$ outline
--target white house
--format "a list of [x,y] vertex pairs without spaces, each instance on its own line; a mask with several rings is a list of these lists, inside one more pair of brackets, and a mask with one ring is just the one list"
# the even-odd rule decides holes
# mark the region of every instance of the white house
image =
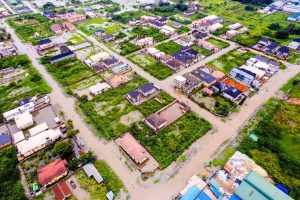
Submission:
[[91,94],[95,96],[98,95],[107,90],[112,87],[108,84],[104,82],[102,83],[98,83],[95,85],[90,87],[89,89]]
[[186,80],[186,78],[180,75],[179,75],[175,77],[174,81],[175,87],[180,88],[182,88],[186,83],[187,78]]
[[33,125],[34,124],[33,117],[29,112],[24,112],[26,113],[23,113],[19,115],[14,118],[15,120],[16,126],[20,129],[25,129]]
[[8,121],[12,120],[13,119],[17,116],[23,113],[29,111],[27,112],[31,112],[34,111],[35,105],[33,102],[30,102],[26,104],[16,108],[8,111],[4,113],[3,114],[4,118]]

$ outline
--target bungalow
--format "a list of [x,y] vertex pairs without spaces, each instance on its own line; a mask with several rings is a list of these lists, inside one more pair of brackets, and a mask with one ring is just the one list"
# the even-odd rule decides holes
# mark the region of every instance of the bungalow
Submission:
[[223,26],[223,25],[219,23],[214,23],[216,24],[213,24],[207,28],[207,31],[212,32],[214,32],[222,28]]
[[291,15],[286,19],[290,21],[296,22],[300,20],[300,13],[296,13]]
[[96,38],[97,37],[102,37],[100,36],[105,35],[105,31],[101,29],[97,30],[94,32]]
[[68,173],[68,171],[66,167],[67,165],[67,161],[65,160],[58,159],[54,161],[43,167],[38,170],[38,178],[40,183],[43,187],[47,187],[51,185],[67,175]]
[[177,29],[182,27],[183,25],[177,22],[173,22],[172,27]]
[[54,24],[50,26],[51,31],[55,33],[56,34],[61,34],[63,31],[62,25],[60,24]]
[[240,32],[235,30],[230,30],[226,32],[226,36],[229,40],[230,39],[240,34]]
[[128,92],[126,97],[128,97],[126,98],[134,104],[138,104],[140,102],[140,98],[141,96],[140,92],[139,92],[135,90]]
[[105,82],[103,83],[97,83],[96,85],[89,87],[90,94],[94,96],[96,96],[111,88],[111,86]]
[[232,101],[233,102],[238,100],[243,94],[241,91],[236,88],[232,86],[229,87],[222,92],[222,95],[226,98]]
[[149,23],[149,27],[150,26],[154,28],[159,29],[166,24],[164,23],[163,23],[156,19],[153,20],[152,19]]
[[181,51],[176,52],[173,54],[172,55],[174,58],[185,64],[188,64],[192,62],[195,58],[194,56],[180,50]]
[[268,70],[270,66],[266,63],[264,62],[259,61],[257,62],[253,65],[253,66],[259,69],[266,71]]
[[75,26],[71,23],[67,21],[63,22],[63,27],[70,31],[71,31],[71,32],[76,30]]
[[290,52],[289,48],[285,46],[283,46],[279,48],[276,53],[277,57],[281,58],[282,59],[286,59],[288,56]]
[[171,36],[175,34],[176,32],[177,31],[173,28],[169,26],[165,25],[160,28],[160,33],[161,33],[167,36]]
[[219,51],[219,48],[215,45],[204,40],[201,39],[197,41],[198,46],[199,46],[205,49],[210,51],[215,52]]
[[103,35],[99,37],[103,40],[102,41],[106,43],[114,40],[115,39],[115,35],[111,34],[105,34],[107,35]]
[[55,14],[54,11],[46,10],[47,11],[43,11],[43,14],[44,16],[49,18],[50,17],[54,15]]
[[266,46],[268,45],[272,42],[270,40],[266,38],[263,38],[261,39],[256,43]]
[[159,58],[160,60],[160,62],[164,63],[164,64],[172,60],[173,59],[175,58],[170,55],[166,54],[164,55],[163,55]]
[[69,58],[73,58],[77,56],[76,55],[73,51],[69,51],[69,52],[64,53],[54,56],[50,58],[50,62],[51,64],[64,60]]
[[200,70],[196,70],[192,72],[192,75],[196,77],[197,78],[202,81],[203,84],[207,87],[215,83],[217,79],[209,74],[199,69]]
[[266,74],[266,72],[256,67],[247,65],[244,65],[240,67],[240,70],[247,70],[247,71],[252,73],[255,74],[255,78],[260,79]]
[[185,11],[184,14],[186,16],[190,16],[195,14],[196,12],[196,11],[192,9],[189,9]]
[[190,42],[188,38],[184,37],[180,37],[172,41],[175,43],[180,45],[184,47],[189,47],[193,45],[193,43],[191,41]]
[[174,58],[170,60],[165,63],[165,64],[173,70],[175,71],[179,71],[182,67],[183,66],[182,62]]
[[158,91],[158,88],[153,84],[155,83],[147,83],[143,85],[138,88],[138,91],[145,97],[146,97],[150,96]]
[[197,40],[201,40],[199,39],[205,40],[209,38],[209,35],[206,33],[195,30],[194,30],[189,34],[189,38],[194,41]]
[[23,113],[19,115],[14,118],[16,125],[18,129],[25,129],[34,125],[33,116],[29,113],[31,112],[26,112],[24,113]]
[[295,41],[291,41],[293,42],[290,42],[288,46],[289,48],[294,50],[298,50],[300,46],[300,43]]
[[145,123],[156,132],[163,128],[163,127],[167,125],[167,121],[158,114],[156,113],[153,114],[149,116],[150,117],[145,118]]
[[245,84],[249,85],[255,80],[255,76],[250,72],[251,73],[248,73],[245,71],[241,69],[233,68],[230,72],[230,76],[240,81]]
[[108,58],[103,60],[102,63],[108,68],[115,66],[115,65],[120,63],[119,60],[115,59],[117,58],[111,57],[113,58]]
[[256,54],[255,59],[262,62],[267,63],[270,61],[269,59],[259,55],[257,55]]
[[139,45],[137,46],[144,47],[149,45],[153,45],[154,43],[154,39],[151,37],[147,37],[139,39],[138,39],[134,41],[134,44]]
[[227,27],[227,28],[231,30],[235,30],[241,28],[243,25],[239,23],[234,23],[236,24],[232,24]]
[[18,53],[16,48],[12,41],[6,41],[4,42],[0,42],[0,58],[3,58],[8,56],[17,55]]
[[92,176],[99,185],[102,181],[103,182],[104,179],[103,178],[100,174],[96,167],[95,167],[93,163],[90,162],[88,163],[87,164],[83,166],[83,169],[86,174],[90,179]]
[[50,48],[54,47],[54,44],[51,39],[47,38],[45,39],[41,39],[43,40],[38,41],[37,46],[38,44],[37,48],[39,52],[40,51],[46,50]]
[[86,19],[86,15],[82,14],[75,14],[73,15],[72,15],[68,17],[67,16],[67,21],[71,23],[74,23],[85,20]]
[[130,19],[128,24],[131,26],[134,26],[141,23],[141,21],[135,18],[131,18],[133,19]]
[[1,133],[0,136],[0,148],[7,146],[11,144],[11,140],[10,135],[9,133]]
[[279,44],[274,42],[271,42],[270,44],[265,47],[264,52],[268,54],[272,54],[276,52],[279,47]]

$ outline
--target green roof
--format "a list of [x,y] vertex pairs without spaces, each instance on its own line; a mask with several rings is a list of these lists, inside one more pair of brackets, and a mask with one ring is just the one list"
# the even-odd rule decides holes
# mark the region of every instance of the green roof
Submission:
[[35,192],[39,189],[38,182],[37,184],[36,182],[32,184],[33,190]]
[[259,138],[258,137],[258,136],[254,134],[250,134],[249,136],[253,141],[257,142]]
[[268,200],[272,199],[281,200],[293,200],[291,197],[286,194],[269,182],[252,170],[246,177],[241,184],[237,189],[235,193],[239,197],[244,200]]

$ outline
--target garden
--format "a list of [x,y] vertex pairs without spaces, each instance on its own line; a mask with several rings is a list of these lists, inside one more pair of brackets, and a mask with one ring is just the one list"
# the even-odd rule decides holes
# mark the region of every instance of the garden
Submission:
[[215,45],[219,48],[221,49],[225,48],[229,46],[229,43],[222,41],[212,37],[211,36],[208,40],[207,38],[207,42],[208,42]]
[[170,41],[167,42],[163,43],[162,43],[156,46],[155,48],[156,48],[161,51],[167,54],[172,54],[182,49],[183,47],[180,45],[174,42]]
[[[235,140],[212,162],[213,165],[222,167],[229,157],[237,150],[250,156],[256,163],[264,168],[272,177],[275,181],[281,184],[290,191],[289,195],[298,200],[300,196],[300,161],[299,153],[300,149],[300,120],[299,116],[300,108],[299,106],[292,105],[282,100],[276,99],[270,99],[247,125],[242,130]],[[300,89],[299,85],[300,79],[299,73],[297,76],[290,80],[281,89],[282,92],[288,93],[292,96],[300,98]],[[255,134],[258,138],[257,142],[254,141],[248,136],[250,133]]]
[[236,50],[232,50],[229,52],[209,62],[208,64],[213,68],[220,70],[226,74],[227,74],[234,68],[240,67],[240,66],[244,65],[247,60],[256,55],[250,51],[243,51],[239,49]]
[[22,200],[27,199],[25,193],[25,192],[20,180],[20,173],[18,167],[18,161],[16,149],[12,147],[7,147],[9,148],[4,148],[0,150],[0,189],[1,199],[5,199]]
[[132,43],[128,40],[125,41],[121,43],[120,44],[119,49],[120,47],[120,55],[126,55],[134,52],[142,48],[140,47],[139,46]]
[[203,48],[196,45],[194,45],[190,48],[197,51],[199,51],[197,52],[201,55],[203,55],[207,57],[213,54],[212,53],[212,52],[208,50]]
[[86,34],[90,36],[94,34],[95,31],[100,29],[105,31],[106,34],[113,34],[117,33],[121,29],[119,25],[107,21],[106,19],[102,18],[91,18],[93,19],[89,19],[76,23],[76,27],[80,30]]
[[21,15],[7,20],[8,24],[15,29],[15,31],[19,38],[24,42],[29,42],[33,44],[34,45],[36,45],[38,41],[46,37],[49,37],[54,35],[55,34],[51,31],[50,27],[52,23],[48,20],[48,18],[40,14],[24,14],[26,15]]
[[124,24],[127,24],[132,18],[139,19],[143,16],[145,15],[149,15],[148,13],[140,11],[126,11],[128,12],[123,12],[120,14],[116,14],[112,16],[112,20],[114,20],[120,22]]
[[[51,89],[43,79],[36,69],[32,65],[30,59],[25,55],[18,55],[16,56],[8,57],[0,59],[0,69],[11,67],[26,70],[29,75],[24,79],[16,82],[12,82],[8,85],[4,85],[0,86],[0,112],[2,113],[15,107],[18,106],[19,101],[27,97],[38,96],[50,93]],[[2,119],[2,114],[1,117]]]
[[68,86],[85,79],[94,75],[95,75],[95,72],[91,69],[89,68],[83,63],[79,60],[75,58],[71,58],[56,63],[50,64],[46,64],[46,68],[47,70],[55,79],[58,82],[63,86]]
[[148,56],[141,53],[139,54],[131,55],[131,56],[127,58],[149,73],[156,78],[160,80],[162,80],[172,75],[174,72],[169,68],[155,59],[149,56]]
[[99,172],[103,178],[104,180],[101,184],[97,183],[93,177],[89,178],[83,170],[81,170],[76,173],[76,177],[81,188],[82,188],[89,193],[91,199],[106,199],[106,193],[111,190],[114,194],[115,196],[119,196],[118,195],[122,189],[125,189],[123,184],[121,180],[109,166],[105,161],[99,160],[95,160],[94,164],[96,168]]
[[[112,90],[108,90],[97,96],[93,100],[86,102],[80,103],[79,106],[86,118],[85,117],[86,122],[94,127],[96,132],[99,137],[103,137],[108,140],[113,139],[121,135],[129,130],[132,123],[138,122],[144,117],[159,110],[173,101],[174,99],[166,93],[164,92],[159,93],[156,97],[145,102],[138,106],[133,106],[129,101],[125,99],[126,94],[130,91],[135,90],[140,86],[147,82],[144,78],[138,77],[131,81]],[[155,100],[159,98],[159,101]]]
[[174,161],[176,161],[185,150],[194,142],[209,131],[212,127],[211,124],[202,118],[199,118],[194,112],[189,112],[172,124],[168,126],[163,129],[158,133],[154,133],[153,130],[146,126],[143,122],[137,123],[132,126],[130,130],[134,136],[150,153],[160,164],[160,169],[163,169],[170,165]]
[[149,26],[144,26],[138,25],[134,27],[131,32],[137,37],[139,38],[144,37],[152,37],[156,42],[160,42],[169,38],[169,37],[159,32],[159,30]]

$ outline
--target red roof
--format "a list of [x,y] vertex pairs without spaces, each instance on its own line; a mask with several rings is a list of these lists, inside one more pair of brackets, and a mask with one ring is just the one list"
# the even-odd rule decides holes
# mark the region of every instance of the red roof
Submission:
[[55,195],[58,200],[63,200],[67,197],[69,197],[72,193],[69,187],[65,181],[64,181],[62,182],[61,182],[57,184],[53,187],[53,191]]
[[41,185],[45,186],[55,179],[55,178],[60,176],[66,173],[67,171],[66,164],[67,166],[67,161],[65,160],[58,159],[54,161],[38,170],[38,178]]

